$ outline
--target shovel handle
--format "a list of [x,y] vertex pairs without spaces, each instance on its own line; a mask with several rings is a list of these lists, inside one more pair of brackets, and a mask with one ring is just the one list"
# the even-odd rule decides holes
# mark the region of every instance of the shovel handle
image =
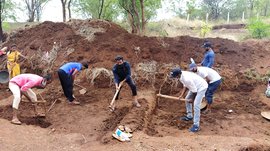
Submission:
[[76,83],[73,84],[83,89],[87,89],[86,88]]
[[176,97],[167,95],[157,94],[158,97],[161,97],[175,100],[186,101],[186,99],[179,99],[179,97]]

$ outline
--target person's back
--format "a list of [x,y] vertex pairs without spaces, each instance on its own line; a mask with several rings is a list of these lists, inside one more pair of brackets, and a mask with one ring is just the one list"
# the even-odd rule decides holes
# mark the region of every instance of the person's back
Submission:
[[[197,92],[207,88],[208,86],[207,82],[201,77],[198,75],[194,73],[187,71],[182,71],[182,74],[180,80],[184,85],[185,86],[191,91],[193,92]],[[194,83],[195,88],[192,86]]]
[[212,83],[221,79],[221,77],[214,69],[206,67],[197,67],[198,72],[197,70],[198,75],[202,77],[202,78],[206,78],[206,77],[210,80],[209,83]]

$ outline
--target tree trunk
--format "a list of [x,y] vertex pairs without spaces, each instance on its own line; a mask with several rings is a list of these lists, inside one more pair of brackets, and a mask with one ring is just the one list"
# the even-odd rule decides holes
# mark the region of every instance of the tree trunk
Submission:
[[101,17],[103,10],[104,4],[104,0],[101,0],[101,4],[98,18],[101,19]]
[[63,22],[66,22],[66,7],[65,9],[66,4],[66,0],[61,0],[62,6],[63,18]]
[[2,19],[3,9],[4,1],[2,0],[0,2],[0,14],[1,12],[0,17],[0,42],[3,42],[4,38],[4,36],[2,26]]
[[131,28],[131,33],[137,33],[137,27],[136,29],[134,18],[131,13],[128,13],[128,17],[129,25],[130,23],[132,30]]
[[141,20],[142,24],[141,22],[142,26],[142,33],[146,32],[145,31],[145,26],[146,24],[144,12],[144,0],[140,0],[141,10]]
[[136,4],[136,0],[132,0],[132,7],[135,14],[135,17],[133,16],[137,30],[137,33],[140,34],[140,20],[137,8]]
[[71,1],[73,0],[69,0],[68,5],[69,18],[70,21],[71,18]]

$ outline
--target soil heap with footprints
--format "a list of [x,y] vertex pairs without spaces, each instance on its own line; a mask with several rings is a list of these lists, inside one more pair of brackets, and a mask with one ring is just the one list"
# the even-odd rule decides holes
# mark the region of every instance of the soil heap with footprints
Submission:
[[[202,59],[204,50],[200,47],[205,40],[186,36],[170,38],[166,37],[150,37],[134,35],[129,33],[118,25],[111,22],[99,20],[73,20],[67,23],[44,22],[38,25],[19,30],[10,34],[3,46],[9,46],[15,42],[24,55],[28,56],[29,60],[20,59],[22,72],[27,73],[44,74],[53,73],[53,82],[43,90],[34,90],[47,101],[46,106],[47,110],[55,102],[53,108],[46,114],[46,118],[39,118],[34,116],[34,106],[24,98],[20,106],[20,119],[24,125],[16,126],[9,123],[12,117],[12,110],[11,106],[12,98],[11,94],[7,89],[8,85],[1,85],[0,118],[1,127],[0,150],[34,150],[38,147],[47,150],[270,150],[270,123],[260,116],[261,111],[270,110],[270,101],[263,95],[266,87],[265,82],[269,73],[270,41],[263,41],[249,40],[241,42],[218,38],[209,38],[216,54],[216,61],[214,67],[223,77],[223,83],[215,96],[211,114],[201,115],[201,131],[195,134],[188,133],[188,129],[192,123],[179,121],[179,117],[185,113],[185,106],[184,102],[166,99],[155,98],[158,92],[169,95],[178,96],[182,86],[179,82],[168,78],[169,71],[174,67],[179,66],[186,71],[190,58],[199,63]],[[117,103],[117,108],[115,112],[109,112],[108,107],[115,90],[111,68],[114,63],[114,57],[119,54],[132,65],[132,76],[138,88],[139,101],[143,106],[139,108],[133,107],[131,93],[128,86],[124,85],[123,91]],[[81,106],[71,106],[65,100],[57,74],[58,68],[63,64],[70,61],[86,60],[90,62],[89,69],[82,73],[76,78],[75,82],[88,89],[86,94],[79,94],[80,87],[74,87],[75,96],[81,102]],[[119,125],[126,125],[133,130],[133,137],[130,143],[121,143],[112,138],[112,134]],[[1,57],[1,68],[5,69],[5,57]]]

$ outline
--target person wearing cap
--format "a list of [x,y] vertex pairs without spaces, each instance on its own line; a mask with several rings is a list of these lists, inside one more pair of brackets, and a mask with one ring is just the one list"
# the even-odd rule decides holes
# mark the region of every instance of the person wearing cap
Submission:
[[49,84],[51,81],[51,76],[49,75],[42,77],[35,74],[21,74],[12,78],[9,82],[9,88],[11,91],[14,97],[12,106],[13,110],[13,117],[11,123],[20,125],[21,123],[18,118],[17,116],[18,112],[19,104],[21,100],[21,95],[23,95],[27,98],[32,102],[37,102],[37,97],[36,95],[31,88],[40,88],[44,89],[48,83]]
[[215,54],[213,50],[210,42],[206,41],[202,46],[204,48],[205,48],[204,58],[203,59],[200,65],[203,66],[207,67],[212,68],[212,67],[214,63],[215,58]]
[[9,72],[10,78],[10,79],[20,74],[20,64],[18,62],[20,56],[26,59],[27,59],[27,57],[21,54],[18,49],[16,44],[12,44],[9,51],[5,54],[7,54],[7,67]]
[[73,93],[73,84],[75,77],[79,72],[80,71],[88,68],[88,64],[85,62],[80,63],[78,62],[70,62],[61,66],[59,70],[58,69],[58,74],[61,85],[65,95],[69,103],[72,104],[78,105],[81,103],[77,101],[76,101],[74,96]]
[[[175,78],[179,78],[180,81],[183,85],[183,89],[179,97],[180,100],[188,89],[188,92],[185,98],[186,110],[187,115],[184,116],[179,119],[185,121],[189,121],[193,120],[193,126],[188,130],[191,132],[198,132],[200,129],[200,108],[202,100],[208,87],[208,85],[206,81],[202,78],[196,74],[188,71],[183,71],[182,72],[180,68],[176,68],[171,71],[170,76],[170,77]],[[193,119],[192,108],[192,103],[193,101],[194,111],[194,117]]]
[[195,63],[191,63],[189,66],[190,71],[191,71],[197,74],[201,77],[205,79],[206,80],[208,84],[208,88],[205,95],[207,102],[207,109],[204,113],[211,112],[211,105],[213,101],[213,96],[216,90],[217,90],[221,83],[221,77],[214,69],[206,67],[197,67],[197,65]]
[[[112,72],[113,70],[114,79],[116,90],[121,90],[121,87],[125,81],[128,84],[132,91],[132,94],[134,98],[134,102],[133,103],[136,107],[140,107],[141,106],[138,101],[137,96],[137,92],[136,87],[131,77],[131,69],[130,64],[126,61],[124,61],[122,56],[118,55],[115,58],[116,63],[113,67]],[[115,105],[114,104],[110,104],[111,111],[115,109]],[[119,95],[120,91],[119,91],[117,95],[116,100],[118,100]]]

